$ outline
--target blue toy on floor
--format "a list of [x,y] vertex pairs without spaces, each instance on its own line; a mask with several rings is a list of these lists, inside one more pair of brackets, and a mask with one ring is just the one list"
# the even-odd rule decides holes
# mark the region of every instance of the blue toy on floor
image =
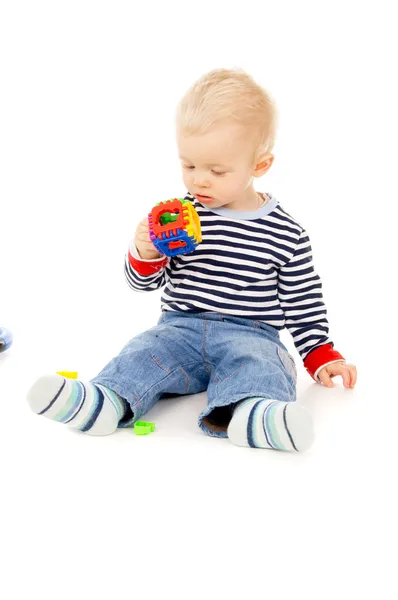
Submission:
[[12,339],[12,334],[6,329],[0,326],[0,353],[5,351],[6,350],[11,346],[13,338]]

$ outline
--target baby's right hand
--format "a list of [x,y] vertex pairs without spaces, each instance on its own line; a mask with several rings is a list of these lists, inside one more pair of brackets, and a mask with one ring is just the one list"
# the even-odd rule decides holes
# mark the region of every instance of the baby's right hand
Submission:
[[136,230],[135,237],[135,244],[139,254],[142,259],[147,260],[152,260],[157,259],[163,257],[163,255],[159,253],[153,244],[150,238],[149,233],[148,217],[145,217],[139,224]]

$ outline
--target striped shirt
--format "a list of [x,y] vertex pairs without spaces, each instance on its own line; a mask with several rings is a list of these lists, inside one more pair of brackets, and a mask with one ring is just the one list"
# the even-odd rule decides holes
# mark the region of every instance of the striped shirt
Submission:
[[[191,201],[199,216],[202,230],[202,240],[193,253],[171,257],[163,257],[154,261],[144,261],[140,258],[133,241],[125,261],[125,273],[128,284],[134,291],[147,292],[164,287],[161,297],[161,309],[169,311],[202,312],[210,311],[262,321],[280,330],[287,328],[291,334],[296,348],[303,360],[315,349],[325,345],[333,346],[329,333],[326,308],[323,300],[321,279],[314,269],[310,240],[307,233],[300,223],[287,213],[276,199],[270,194],[264,195],[268,202],[256,211],[246,212],[236,211],[223,207],[211,209],[203,205],[193,195],[187,194],[184,198]],[[149,263],[144,270],[137,268],[142,263]]]

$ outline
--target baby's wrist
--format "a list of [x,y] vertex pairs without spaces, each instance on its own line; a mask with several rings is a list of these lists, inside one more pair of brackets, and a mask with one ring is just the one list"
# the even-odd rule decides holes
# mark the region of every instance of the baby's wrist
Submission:
[[140,248],[139,246],[135,241],[134,246],[136,257],[136,258],[140,258],[143,260],[157,260],[164,257],[160,254],[154,249],[153,252],[151,249],[150,251],[141,249]]
[[156,252],[143,252],[138,249],[137,250],[139,255],[142,260],[156,260],[163,257],[158,253]]

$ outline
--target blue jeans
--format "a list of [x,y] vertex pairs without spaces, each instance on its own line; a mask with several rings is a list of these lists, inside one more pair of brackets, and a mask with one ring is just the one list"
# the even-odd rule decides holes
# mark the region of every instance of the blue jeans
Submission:
[[200,414],[198,424],[206,434],[217,437],[227,437],[227,429],[235,404],[247,397],[257,396],[289,402],[296,400],[296,385],[297,373],[293,358],[280,340],[278,330],[262,322],[241,317],[235,317],[213,312],[190,313],[163,311],[157,325],[133,338],[122,350],[91,382],[107,386],[128,401],[132,411],[119,426],[128,426],[144,416],[162,396],[185,395],[207,391],[207,408]]

